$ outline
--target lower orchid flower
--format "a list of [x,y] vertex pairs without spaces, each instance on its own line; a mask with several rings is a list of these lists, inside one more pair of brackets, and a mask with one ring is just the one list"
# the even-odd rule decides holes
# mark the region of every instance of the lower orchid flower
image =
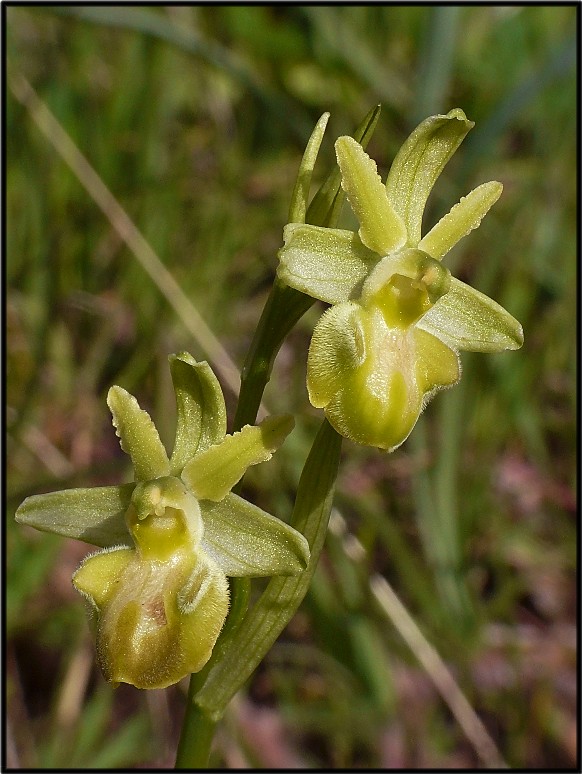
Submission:
[[291,527],[231,492],[249,466],[268,460],[295,424],[290,416],[270,417],[257,426],[246,426],[239,432],[226,436],[226,409],[219,383],[209,366],[184,353],[169,357],[178,410],[175,446],[170,459],[148,414],[140,408],[135,398],[120,387],[112,387],[107,397],[122,448],[133,459],[135,482],[120,486],[68,490],[28,497],[16,512],[17,521],[47,531],[92,543],[103,549],[87,557],[73,576],[74,587],[85,597],[96,632],[98,660],[106,678],[114,683],[125,682],[140,688],[163,688],[202,668],[209,659],[229,609],[228,577],[292,575],[302,572],[310,558],[306,539]]

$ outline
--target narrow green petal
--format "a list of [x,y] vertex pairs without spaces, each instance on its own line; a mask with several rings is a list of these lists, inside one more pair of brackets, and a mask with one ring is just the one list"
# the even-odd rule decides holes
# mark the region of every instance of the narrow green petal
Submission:
[[223,395],[219,382],[209,365],[204,361],[198,362],[186,352],[169,356],[170,366],[177,406],[177,424],[175,444],[170,463],[172,475],[179,476],[186,462],[198,452],[202,451],[219,442],[226,436],[226,409]]
[[288,285],[312,297],[334,304],[359,296],[363,281],[378,261],[378,256],[363,245],[356,234],[350,231],[290,223],[284,229],[285,246],[279,251],[279,266],[277,272],[279,279]]
[[289,215],[289,222],[295,222],[304,223],[307,209],[307,203],[309,196],[309,192],[313,170],[328,120],[330,116],[328,111],[321,116],[314,129],[307,144],[300,166],[295,186],[292,194]]
[[136,399],[124,389],[118,386],[112,386],[108,392],[107,401],[113,417],[113,423],[120,441],[121,449],[131,457],[134,467],[136,481],[146,480],[169,475],[170,470],[168,457],[157,431],[148,413],[140,408]]
[[460,200],[431,230],[419,243],[419,248],[436,259],[442,259],[452,248],[461,239],[479,226],[485,215],[501,195],[503,188],[502,183],[492,181],[481,185]]
[[101,547],[122,546],[133,546],[133,542],[129,534],[125,519],[125,513],[128,509],[135,483],[119,486],[72,489],[27,497],[16,511],[15,518],[19,523],[31,526],[39,530],[77,539]]
[[523,343],[523,332],[521,324],[501,306],[487,296],[457,279],[452,278],[450,291],[438,301],[416,325],[420,328],[426,330],[456,349],[469,351],[490,352],[519,349]]
[[409,246],[417,247],[421,238],[422,217],[428,197],[439,175],[466,135],[474,125],[459,108],[444,115],[438,115],[427,118],[411,134],[400,149],[391,167],[386,183],[386,188],[389,199],[395,210],[403,219],[406,225]]
[[353,138],[345,136],[338,139],[335,144],[337,159],[342,175],[342,186],[346,193],[351,206],[360,224],[359,236],[364,245],[382,257],[402,247],[406,242],[407,236],[404,223],[393,207],[378,173],[376,164]]
[[274,452],[283,442],[294,426],[294,419],[289,415],[268,417],[257,426],[247,425],[238,432],[228,436],[220,443],[197,455],[187,463],[182,472],[182,478],[194,495],[200,500],[207,499],[219,502],[242,477],[249,466],[269,460]]
[[202,514],[205,527],[202,548],[222,569],[229,577],[281,575],[296,575],[306,568],[309,558],[309,547],[305,538],[290,526],[234,494],[230,493],[220,502],[205,501],[201,503]]
[[308,355],[307,376],[307,385],[310,403],[317,408],[325,407],[341,387],[347,376],[364,361],[366,354],[366,341],[362,321],[363,312],[360,306],[352,301],[329,308],[320,319],[314,330]]
[[[336,227],[345,198],[345,193],[341,187],[341,175],[339,167],[335,166],[314,196],[309,206],[306,217],[306,222],[316,225],[330,227]],[[369,111],[353,134],[354,139],[365,149],[376,127],[382,107],[378,105]]]

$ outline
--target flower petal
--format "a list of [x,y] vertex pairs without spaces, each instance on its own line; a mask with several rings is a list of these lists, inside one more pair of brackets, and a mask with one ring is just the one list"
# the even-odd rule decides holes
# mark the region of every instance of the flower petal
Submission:
[[418,328],[426,330],[454,348],[459,350],[489,352],[498,352],[508,349],[519,349],[523,343],[523,332],[521,324],[502,307],[489,297],[457,279],[452,277],[450,291],[438,301],[417,324]]
[[503,187],[500,182],[492,181],[481,185],[460,200],[425,236],[417,247],[438,260],[448,253],[457,242],[479,226],[483,217],[500,197]]
[[[314,196],[309,206],[306,217],[306,222],[316,225],[330,227],[336,226],[345,198],[345,193],[341,188],[341,174],[339,168],[334,164],[334,168]],[[358,141],[362,147],[366,147],[375,129],[381,110],[381,106],[377,105],[369,111],[353,134],[354,139]]]
[[366,342],[362,319],[362,310],[358,303],[346,302],[328,309],[320,319],[315,327],[309,349],[307,371],[307,386],[310,403],[317,408],[322,408],[331,400],[349,374],[362,363],[366,356]]
[[230,492],[221,502],[204,501],[200,504],[205,528],[202,544],[204,550],[221,568],[227,576],[235,577],[244,576],[295,575],[305,569],[309,560],[309,546],[303,535],[285,523]]
[[345,384],[325,408],[325,415],[336,431],[353,442],[363,445],[377,447],[391,452],[405,441],[415,425],[422,408],[422,394],[416,389],[416,385],[407,383],[402,372],[395,370],[386,371],[380,375],[382,392],[372,388],[373,378],[367,380],[365,370],[361,368],[347,380]]
[[208,499],[216,501],[221,501],[244,474],[249,466],[269,460],[274,452],[283,442],[294,426],[294,419],[289,415],[268,417],[257,426],[247,425],[238,432],[228,436],[220,443],[197,455],[187,463],[182,472],[182,479],[198,500]]
[[289,215],[289,221],[304,223],[307,209],[307,203],[309,196],[309,192],[313,170],[328,120],[330,116],[329,112],[325,112],[320,118],[315,127],[308,141],[300,166],[295,186],[292,194]]
[[121,575],[131,561],[135,559],[137,553],[133,549],[121,547],[115,547],[96,552],[85,557],[80,566],[72,577],[73,586],[93,605],[98,609],[108,602],[112,595],[117,592],[119,579]]
[[386,188],[389,199],[395,210],[405,222],[408,235],[408,246],[417,247],[421,238],[422,217],[428,197],[439,175],[466,135],[474,125],[459,108],[444,115],[438,115],[427,118],[412,132],[400,149],[394,160],[386,182]]
[[437,337],[423,330],[416,327],[414,333],[416,356],[416,376],[420,389],[424,392],[423,405],[426,405],[430,397],[439,389],[456,384],[459,380],[461,375],[460,359],[457,353]]
[[157,431],[148,413],[140,408],[136,398],[119,386],[112,386],[108,392],[107,401],[113,417],[113,423],[120,441],[121,448],[131,457],[134,467],[136,480],[146,480],[168,475],[170,470],[168,457]]
[[131,483],[122,486],[100,487],[65,490],[28,497],[18,508],[15,515],[16,521],[33,527],[40,530],[76,539],[102,547],[107,547],[123,545],[133,547],[133,542],[128,530],[125,519],[125,513],[128,509],[135,484]]
[[344,370],[343,377],[337,380],[338,389],[324,408],[326,416],[337,432],[354,442],[391,451],[404,442],[414,426],[422,409],[423,390],[418,381],[416,370],[417,357],[412,328],[401,329],[387,326],[379,310],[364,310],[360,318],[366,351],[361,364],[349,370]]
[[114,682],[125,682],[144,689],[163,688],[202,668],[209,658],[228,611],[228,583],[225,575],[215,563],[201,552],[197,555],[185,554],[171,562],[145,561],[137,550],[126,550],[101,552],[86,558],[73,578],[74,585],[92,604],[97,626],[97,652],[100,665],[107,680]]
[[378,256],[363,245],[357,235],[351,231],[319,227],[293,223],[285,225],[284,234],[285,246],[279,250],[279,266],[277,272],[279,279],[298,290],[312,297],[334,304],[359,295],[363,281],[378,261]]
[[179,641],[177,651],[179,665],[174,668],[174,674],[167,677],[165,683],[170,684],[193,672],[198,672],[208,661],[226,618],[229,606],[229,591],[227,578],[222,570],[208,557],[201,554],[197,565],[189,581],[177,596],[179,615]]
[[326,417],[337,432],[356,443],[392,451],[406,440],[430,396],[439,388],[455,383],[459,377],[459,361],[457,353],[436,337],[411,326],[388,326],[381,309],[373,307],[367,308],[351,303],[339,305],[326,312],[314,332],[308,360],[308,385],[310,401],[317,407],[324,408]]
[[406,244],[407,235],[404,222],[396,212],[389,199],[386,190],[377,172],[376,164],[353,138],[345,136],[339,138],[335,144],[337,159],[342,175],[342,186],[346,193],[351,206],[360,224],[359,235],[363,244],[381,257],[385,256]]
[[176,355],[171,355],[169,359],[177,406],[177,427],[174,448],[170,461],[171,473],[175,476],[179,476],[187,461],[197,453],[206,449],[222,440],[226,433],[226,411],[224,398],[219,382],[209,365],[205,361],[197,362],[187,351]]

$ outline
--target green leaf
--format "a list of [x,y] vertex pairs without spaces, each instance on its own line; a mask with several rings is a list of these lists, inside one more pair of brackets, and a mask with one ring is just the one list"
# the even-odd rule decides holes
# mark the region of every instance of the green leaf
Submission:
[[182,472],[182,479],[199,500],[209,499],[215,501],[221,501],[244,474],[248,467],[269,460],[273,453],[283,442],[294,426],[294,419],[289,415],[269,417],[257,426],[247,425],[240,431],[226,437],[222,442],[197,455],[187,463]]
[[133,541],[129,533],[125,520],[125,514],[131,502],[131,497],[135,483],[118,486],[71,489],[27,497],[17,510],[15,516],[17,522],[31,526],[39,530],[77,539],[101,547],[124,546],[133,546]]
[[307,204],[313,170],[326,127],[330,114],[327,112],[321,116],[314,129],[307,144],[300,166],[295,186],[292,194],[289,213],[289,221],[292,222],[304,223],[307,209]]
[[113,423],[120,441],[121,447],[131,458],[134,466],[136,481],[147,480],[168,475],[170,470],[168,457],[157,431],[148,413],[140,408],[136,398],[119,386],[112,386],[108,392],[107,401],[113,417]]
[[[328,176],[313,198],[307,212],[306,221],[312,225],[336,227],[345,197],[345,193],[341,187],[341,174],[337,165]],[[381,110],[381,106],[377,105],[369,111],[352,136],[365,149],[377,125]]]
[[459,108],[444,115],[438,115],[427,118],[410,135],[400,149],[391,167],[386,183],[387,193],[394,208],[405,222],[410,246],[416,247],[420,241],[423,212],[429,195],[439,175],[466,135],[474,125]]
[[209,365],[205,361],[197,362],[187,351],[176,355],[169,356],[170,368],[176,397],[177,411],[177,427],[174,448],[170,461],[171,475],[179,476],[186,462],[198,452],[203,451],[222,440],[226,433],[226,409],[223,395],[219,382]]
[[502,183],[492,181],[481,185],[460,200],[425,236],[420,242],[418,247],[436,259],[440,259],[450,251],[455,244],[479,226],[485,215],[501,195],[503,188]]
[[489,297],[453,277],[450,290],[422,317],[416,326],[436,336],[457,350],[485,352],[498,352],[508,349],[512,350],[520,348],[523,343],[523,330],[521,324],[502,307]]
[[363,244],[383,258],[406,244],[407,236],[405,224],[392,205],[377,170],[377,166],[356,141],[349,137],[340,137],[335,144],[337,159],[342,175],[342,187],[346,193],[351,206],[360,224],[359,235]]
[[312,297],[334,304],[359,296],[363,281],[378,262],[378,256],[363,245],[357,235],[351,231],[325,228],[309,225],[291,223],[286,225],[284,232],[285,246],[279,250],[279,264],[277,275],[281,281]]
[[309,547],[304,537],[290,526],[234,494],[229,493],[221,502],[202,501],[201,507],[204,524],[203,549],[219,565],[226,575],[232,577],[280,575],[295,575],[305,569],[309,560]]
[[291,524],[306,537],[311,552],[308,566],[304,572],[292,578],[276,577],[270,580],[265,590],[257,602],[249,611],[232,637],[224,654],[211,670],[203,687],[196,696],[195,701],[215,719],[220,718],[234,694],[241,688],[262,660],[280,634],[291,619],[307,592],[325,540],[339,463],[342,439],[325,420],[317,435],[303,470],[299,484]]

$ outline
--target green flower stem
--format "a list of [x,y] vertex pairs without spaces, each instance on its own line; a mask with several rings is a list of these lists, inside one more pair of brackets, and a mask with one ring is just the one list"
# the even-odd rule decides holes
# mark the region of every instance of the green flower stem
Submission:
[[255,421],[264,390],[270,378],[274,360],[284,339],[304,313],[313,305],[314,299],[284,284],[276,278],[264,309],[242,370],[240,392],[234,422],[234,431],[240,430],[245,424],[250,424]]
[[231,699],[244,684],[265,656],[294,614],[307,592],[325,540],[339,464],[342,438],[325,419],[314,442],[301,476],[291,522],[294,527],[305,535],[310,547],[311,556],[306,570],[298,576],[285,578],[277,576],[272,579],[257,602],[249,611],[235,633],[228,649],[216,662],[195,700],[202,712],[217,720],[221,717]]
[[194,697],[199,690],[207,675],[208,667],[200,672],[191,676],[188,694],[188,699],[178,747],[175,768],[180,769],[202,769],[207,768],[210,751],[216,723],[207,713],[194,702]]
[[178,746],[175,767],[177,769],[207,769],[210,751],[215,728],[218,719],[195,703],[195,697],[204,684],[213,665],[220,659],[230,643],[248,607],[250,592],[250,580],[246,578],[231,578],[231,601],[230,612],[210,660],[203,670],[191,675],[186,708]]

